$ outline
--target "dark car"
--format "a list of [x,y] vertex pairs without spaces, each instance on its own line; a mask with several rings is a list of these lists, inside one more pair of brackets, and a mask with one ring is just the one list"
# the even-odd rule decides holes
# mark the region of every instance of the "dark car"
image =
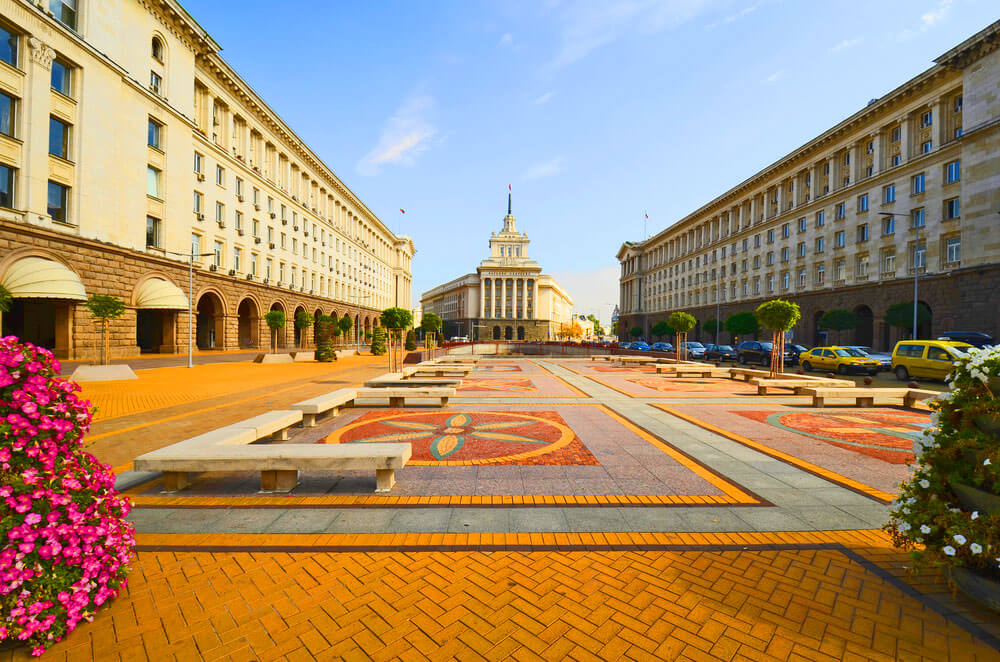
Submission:
[[629,349],[633,350],[646,351],[650,351],[650,347],[647,343],[640,341],[631,343]]
[[711,361],[736,361],[736,350],[730,345],[716,345],[707,345],[706,348],[705,359]]
[[668,342],[657,342],[651,345],[651,349],[655,351],[668,352],[673,351],[673,345]]
[[806,352],[810,349],[800,344],[786,343],[785,347],[787,351],[791,353],[793,357],[792,365],[797,365],[799,362],[799,358],[802,353]]
[[[769,366],[771,362],[771,356],[773,345],[769,342],[748,341],[741,343],[736,349],[738,363],[758,363],[763,366]],[[792,365],[794,362],[794,355],[786,348],[784,356],[785,365]]]
[[937,338],[939,340],[963,342],[980,348],[997,344],[996,340],[988,334],[979,332],[958,332],[951,331],[944,332]]

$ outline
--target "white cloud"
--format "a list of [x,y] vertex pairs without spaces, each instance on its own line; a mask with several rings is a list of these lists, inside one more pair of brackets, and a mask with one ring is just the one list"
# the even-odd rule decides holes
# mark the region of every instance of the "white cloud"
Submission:
[[613,42],[632,32],[654,33],[683,24],[702,12],[711,0],[582,0],[555,7],[556,17],[561,30],[559,50],[547,66],[553,70],[567,66],[585,57],[594,50]]
[[397,110],[385,123],[378,143],[355,167],[361,175],[370,176],[379,174],[385,164],[413,165],[415,155],[427,149],[428,143],[437,133],[436,129],[425,117],[433,108],[433,99],[426,95],[414,95],[405,100]]
[[560,155],[547,161],[537,163],[530,167],[522,176],[522,180],[533,180],[553,176],[560,173],[564,170],[564,159]]
[[513,38],[511,33],[504,33],[501,37],[497,45],[499,47],[513,47]]
[[606,330],[610,332],[611,315],[619,297],[619,282],[620,268],[614,264],[588,271],[556,271],[551,274],[574,300],[573,308],[574,312],[585,314],[595,314],[601,321]]
[[711,30],[722,25],[726,25],[737,21],[756,11],[760,7],[760,3],[758,3],[744,8],[738,12],[726,16],[721,19],[706,26],[706,30]]
[[779,70],[774,72],[765,78],[762,82],[767,83],[773,83],[777,81],[782,78],[784,74],[784,70]]
[[552,99],[555,95],[555,91],[550,91],[540,96],[533,101],[537,105],[542,105],[546,103]]
[[857,38],[844,40],[836,44],[829,49],[829,53],[835,53],[852,48],[860,44],[863,40],[863,38],[859,37]]
[[919,27],[913,28],[908,28],[903,30],[896,34],[896,39],[900,41],[905,41],[913,38],[931,29],[944,20],[949,15],[954,4],[954,0],[939,0],[935,8],[921,15]]

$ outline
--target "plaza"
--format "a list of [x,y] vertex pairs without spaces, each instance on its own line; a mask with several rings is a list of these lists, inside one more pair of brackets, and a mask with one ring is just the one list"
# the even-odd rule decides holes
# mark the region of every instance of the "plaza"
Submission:
[[[413,454],[390,493],[372,495],[373,472],[304,472],[288,494],[262,494],[255,473],[203,472],[184,490],[167,493],[159,476],[132,471],[130,460],[149,450],[385,372],[383,358],[354,356],[336,365],[262,366],[239,362],[194,367],[203,389],[169,400],[150,401],[148,392],[165,389],[188,368],[140,369],[138,382],[86,385],[83,394],[100,403],[89,449],[115,466],[119,484],[133,503],[138,555],[126,591],[45,655],[53,659],[739,659],[863,659],[1000,660],[1000,624],[992,613],[949,590],[939,573],[907,575],[908,558],[880,530],[929,413],[925,407],[809,407],[809,399],[782,388],[762,397],[725,378],[669,377],[632,366],[569,356],[482,356],[446,406],[354,406],[309,428],[291,428],[288,444],[409,443]],[[25,659],[26,652],[14,651],[1,659]]]

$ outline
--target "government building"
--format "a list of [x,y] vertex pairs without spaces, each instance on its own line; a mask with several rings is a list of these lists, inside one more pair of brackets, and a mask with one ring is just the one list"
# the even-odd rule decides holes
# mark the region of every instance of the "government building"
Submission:
[[[111,294],[126,302],[126,315],[110,324],[112,356],[180,351],[186,344],[190,323],[200,349],[266,348],[270,336],[262,316],[270,310],[283,310],[290,320],[278,343],[291,345],[298,334],[291,321],[297,312],[351,317],[363,333],[376,325],[379,311],[392,305],[410,309],[412,240],[393,234],[219,55],[220,47],[175,0],[47,0],[36,2],[0,0],[0,282],[13,296],[12,308],[2,316],[2,330],[52,349],[62,358],[88,358],[95,354],[98,326],[82,303],[92,294]],[[193,288],[189,287],[189,262],[193,254]],[[188,319],[189,296],[195,315]]]
[[617,254],[620,265],[620,313],[624,330],[639,326],[648,338],[651,326],[679,309],[692,313],[701,322],[755,309],[759,303],[779,296],[799,303],[803,318],[793,332],[796,343],[823,344],[828,334],[818,323],[825,311],[844,309],[854,312],[859,322],[853,332],[844,332],[844,341],[889,350],[897,340],[911,336],[909,328],[890,327],[885,320],[890,305],[913,302],[914,270],[919,268],[918,301],[930,318],[919,326],[919,337],[932,338],[945,331],[981,331],[997,336],[1000,329],[1000,106],[1000,25],[998,21],[936,59],[934,66],[884,96],[650,238],[623,244]]
[[509,195],[508,208],[501,231],[492,233],[489,241],[490,256],[481,262],[475,273],[465,275],[427,291],[421,297],[422,314],[435,313],[444,321],[442,332],[445,337],[463,336],[473,340],[518,340],[541,341],[557,338],[564,326],[572,322],[572,299],[552,277],[541,273],[541,268],[528,254],[529,240],[526,233],[517,232]]

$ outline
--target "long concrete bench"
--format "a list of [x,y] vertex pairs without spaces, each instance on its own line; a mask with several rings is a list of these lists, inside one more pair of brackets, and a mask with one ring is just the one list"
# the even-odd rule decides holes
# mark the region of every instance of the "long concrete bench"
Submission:
[[906,407],[913,407],[916,402],[936,397],[940,394],[935,391],[905,388],[804,388],[803,394],[812,396],[812,407],[823,408],[828,400],[850,400],[858,407],[871,407],[875,405],[875,401],[879,400],[881,404],[901,404]]
[[435,366],[429,366],[420,368],[412,373],[410,378],[433,377],[460,376],[461,377],[467,376],[474,368],[467,366],[450,366],[439,365]]
[[718,368],[710,364],[700,363],[693,363],[689,364],[660,364],[656,365],[656,374],[672,375],[681,377],[686,376],[716,377],[720,376],[725,377],[729,376],[729,368]]
[[233,424],[228,428],[251,430],[255,437],[255,441],[271,438],[283,441],[288,439],[288,429],[300,423],[303,419],[302,411],[293,410],[280,410],[270,411]]
[[655,357],[633,356],[621,356],[617,358],[622,365],[637,364],[637,365],[652,364],[658,363],[662,359]]
[[611,355],[593,355],[590,357],[591,361],[612,361],[615,357]]
[[288,492],[297,485],[300,471],[374,470],[376,475],[376,492],[388,492],[395,483],[395,470],[404,467],[411,457],[412,449],[410,443],[304,444],[253,444],[254,438],[249,428],[233,430],[233,426],[227,426],[137,457],[134,461],[136,471],[162,471],[164,490],[171,492],[183,489],[190,484],[191,474],[212,471],[259,471],[261,475],[261,489],[265,492]]
[[766,370],[761,370],[741,368],[737,368],[729,368],[731,379],[747,382],[754,378],[771,378],[771,373]]
[[339,409],[353,406],[356,393],[356,389],[344,388],[290,405],[290,409],[301,411],[303,427],[315,427],[317,417],[327,413],[331,416],[335,416],[339,413]]
[[439,387],[456,388],[461,385],[462,380],[457,378],[412,378],[404,379],[400,377],[391,378],[385,376],[366,381],[363,385],[367,388],[418,388]]
[[407,399],[439,399],[441,408],[447,406],[449,398],[454,397],[456,392],[455,388],[436,387],[420,388],[375,388],[370,387],[358,389],[356,398],[361,399],[370,399],[383,400],[388,399],[389,407],[403,407]]
[[796,394],[804,394],[805,389],[816,388],[851,388],[856,387],[855,382],[849,380],[827,379],[813,379],[763,378],[756,377],[749,379],[749,383],[756,386],[758,395],[767,395],[767,388],[782,388],[793,389]]

